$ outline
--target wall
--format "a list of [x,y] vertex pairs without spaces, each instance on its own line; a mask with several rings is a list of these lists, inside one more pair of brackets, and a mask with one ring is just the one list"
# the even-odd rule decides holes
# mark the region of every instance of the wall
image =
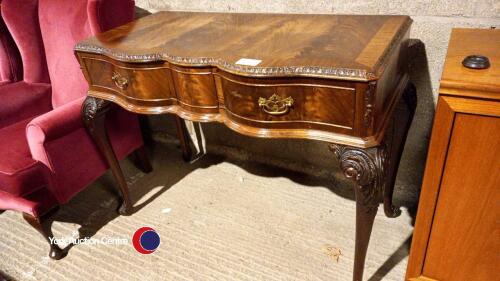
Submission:
[[[437,94],[437,90],[450,33],[451,27],[470,27],[489,28],[493,26],[500,27],[500,1],[496,0],[467,1],[463,0],[426,1],[422,0],[391,0],[330,1],[324,0],[311,1],[303,0],[255,0],[251,1],[233,0],[136,0],[137,6],[147,11],[171,10],[234,12],[291,13],[377,14],[403,14],[410,15],[414,21],[411,33],[411,52],[413,59],[411,66],[411,78],[417,87],[418,95],[417,112],[409,136],[403,157],[397,183],[396,192],[404,192],[404,189],[419,189]],[[297,140],[283,141],[256,139],[241,136],[218,124],[204,124],[203,129],[208,145],[208,150],[218,153],[231,153],[260,161],[269,161],[277,164],[314,173],[332,170],[336,165],[332,155],[324,143]],[[158,140],[172,140],[169,136],[174,133],[172,117],[163,116],[150,118],[151,126]]]

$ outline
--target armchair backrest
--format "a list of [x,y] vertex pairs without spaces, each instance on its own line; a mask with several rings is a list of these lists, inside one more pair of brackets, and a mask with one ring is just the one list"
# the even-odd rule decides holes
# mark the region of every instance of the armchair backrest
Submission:
[[39,13],[40,27],[44,44],[50,78],[52,86],[52,102],[54,108],[79,98],[85,95],[88,87],[74,53],[74,47],[77,42],[96,34],[121,25],[133,20],[134,14],[135,0],[89,0],[85,1],[51,0],[40,0]]
[[2,18],[0,16],[0,84],[14,82],[22,80],[22,67],[20,55],[18,50]]
[[44,49],[38,22],[38,0],[3,0],[1,3],[1,14],[9,31],[17,46],[22,60],[23,80],[27,82],[49,82],[49,77],[45,57]]

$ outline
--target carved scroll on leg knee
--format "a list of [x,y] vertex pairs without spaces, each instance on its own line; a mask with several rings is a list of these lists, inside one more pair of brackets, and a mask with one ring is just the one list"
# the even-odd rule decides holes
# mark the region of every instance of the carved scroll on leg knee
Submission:
[[384,189],[385,180],[385,172],[387,161],[387,154],[386,147],[382,146],[374,148],[362,149],[335,144],[331,144],[330,148],[333,152],[340,162],[340,166],[345,176],[356,183],[355,191],[356,201],[356,241],[353,280],[358,281],[362,280],[367,250],[375,216],[379,205],[381,201],[381,196]]

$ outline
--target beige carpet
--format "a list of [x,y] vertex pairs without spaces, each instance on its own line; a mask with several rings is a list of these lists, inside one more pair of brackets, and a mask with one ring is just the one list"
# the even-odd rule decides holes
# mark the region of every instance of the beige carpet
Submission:
[[[9,211],[0,214],[0,274],[4,279],[25,280],[350,280],[353,260],[355,206],[350,188],[341,179],[341,174],[334,178],[320,178],[271,166],[212,155],[208,155],[193,164],[184,163],[175,145],[156,145],[153,160],[154,172],[146,175],[140,172],[127,160],[122,163],[129,182],[136,212],[130,217],[117,216],[115,210],[118,205],[111,176],[106,174],[62,208],[54,217],[53,229],[57,237],[130,238],[140,226],[151,226],[161,235],[161,245],[155,253],[141,256],[131,245],[78,245],[71,247],[67,257],[59,261],[50,260],[47,256],[47,244],[17,213]],[[385,218],[381,207],[376,219],[365,270],[365,280],[403,280],[412,229],[412,219],[405,208],[401,217],[394,219]]]

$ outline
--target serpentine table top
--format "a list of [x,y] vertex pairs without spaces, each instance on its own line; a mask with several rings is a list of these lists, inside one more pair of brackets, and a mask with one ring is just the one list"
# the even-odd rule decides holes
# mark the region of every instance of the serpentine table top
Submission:
[[[186,72],[216,73],[233,74],[239,77],[258,77],[267,78],[294,77],[296,82],[305,82],[299,77],[323,78],[309,81],[316,85],[338,80],[339,87],[356,88],[356,100],[349,100],[351,107],[363,112],[355,112],[354,119],[336,121],[342,116],[328,119],[326,123],[352,128],[348,130],[325,130],[312,126],[309,134],[285,133],[284,137],[295,137],[312,138],[364,147],[378,145],[382,137],[386,121],[399,92],[394,89],[407,80],[405,68],[405,54],[400,54],[412,20],[406,16],[303,15],[199,13],[177,12],[159,12],[79,43],[75,48],[80,57],[84,54],[95,54],[109,62],[140,63],[156,66],[160,64]],[[141,108],[140,103],[126,100],[127,92],[115,97],[117,102],[133,111],[141,113],[161,113],[165,111],[174,111],[184,113],[194,113],[192,107],[178,110],[157,104],[155,108]],[[378,82],[377,90],[371,85],[367,104],[362,105],[369,82]],[[259,65],[237,64],[243,57],[260,61]],[[216,83],[200,81],[212,88],[204,95],[216,94]],[[216,116],[189,116],[200,121],[214,120]],[[204,106],[218,106],[210,101],[206,104],[201,102],[187,105]],[[135,95],[131,98],[158,99],[157,94],[139,98]],[[96,89],[96,83],[91,83],[91,91],[102,92],[102,88]],[[309,120],[292,120],[320,122],[322,117]],[[87,65],[87,73],[89,67],[83,58],[82,65]],[[361,82],[354,85],[345,81]],[[325,134],[325,131],[341,134]],[[245,130],[245,134],[256,135]],[[98,95],[103,98],[111,96]]]
[[[408,35],[412,20],[407,16],[355,15],[244,14],[177,12],[158,12],[77,43],[75,51],[89,85],[89,93],[82,110],[85,124],[114,171],[124,196],[123,213],[131,210],[126,183],[120,180],[119,168],[103,127],[98,123],[108,110],[111,101],[130,111],[145,114],[171,113],[188,120],[206,122],[213,121],[222,122],[235,131],[251,136],[275,138],[299,138],[326,141],[340,162],[345,175],[356,182],[357,218],[356,251],[354,280],[361,280],[368,241],[376,210],[383,195],[385,212],[389,216],[398,216],[399,209],[392,206],[392,194],[395,174],[413,112],[411,98],[415,94],[408,77]],[[393,115],[401,97],[405,97],[409,110],[408,118]],[[402,122],[402,134],[395,134],[397,125]],[[186,146],[182,130],[180,130],[181,142]]]

